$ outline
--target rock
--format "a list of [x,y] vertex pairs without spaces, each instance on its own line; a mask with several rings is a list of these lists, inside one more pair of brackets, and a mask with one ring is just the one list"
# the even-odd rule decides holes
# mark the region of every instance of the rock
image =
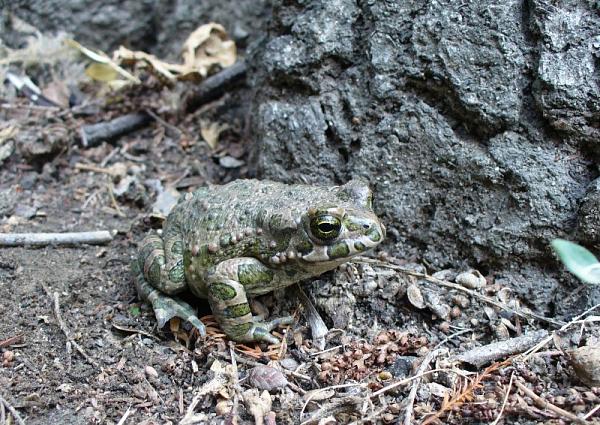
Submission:
[[584,198],[583,198],[579,207],[578,216],[578,233],[582,240],[590,244],[596,244],[600,242],[600,177],[591,183]]
[[30,206],[22,204],[17,204],[14,210],[14,214],[17,216],[28,219],[34,218],[37,212],[37,208]]
[[[600,26],[600,19],[587,1],[571,0],[555,7],[542,0],[522,3],[515,0],[458,3],[447,0],[435,2],[365,2],[310,0],[292,9],[276,1],[269,36],[253,57],[250,81],[255,91],[250,123],[257,142],[249,165],[259,177],[285,181],[341,183],[352,177],[365,177],[374,188],[376,212],[385,217],[389,243],[397,256],[421,258],[434,268],[466,268],[465,262],[500,272],[517,262],[513,277],[521,270],[533,270],[550,259],[549,241],[573,232],[579,203],[590,181],[596,177],[593,165],[597,160],[580,142],[600,139],[596,134],[598,118],[598,74],[588,65],[596,53],[591,28]],[[565,297],[569,289],[553,278],[542,284],[545,298],[535,297],[542,311],[559,304],[561,311],[573,311],[592,302],[592,291],[579,299]],[[560,22],[566,26],[568,45],[560,38]],[[571,68],[577,72],[569,79],[558,71]],[[509,287],[520,292],[531,292],[532,284],[523,288]]]
[[0,217],[10,215],[14,210],[17,198],[17,194],[13,188],[6,189],[0,189]]
[[287,386],[288,382],[284,374],[280,371],[272,367],[261,365],[262,366],[257,366],[250,370],[248,379],[251,386],[260,390],[273,391]]
[[12,140],[7,140],[3,142],[0,142],[0,165],[7,159],[11,156],[15,149],[15,145],[14,140],[10,139]]
[[578,378],[585,384],[591,387],[596,387],[600,386],[600,346],[584,346],[568,352],[568,356],[574,371]]
[[597,123],[600,116],[600,76],[597,63],[600,57],[600,36],[598,32],[599,18],[597,7],[590,2],[572,0],[556,3],[550,0],[533,0],[532,5],[532,28],[538,37],[539,60],[537,68],[537,76],[534,87],[535,99],[552,126],[556,129],[581,140],[598,144],[600,140],[600,128]]
[[68,146],[70,140],[69,131],[63,124],[50,124],[45,127],[41,134],[36,131],[22,131],[17,135],[18,145],[21,153],[28,162],[40,167],[55,157],[59,153]]

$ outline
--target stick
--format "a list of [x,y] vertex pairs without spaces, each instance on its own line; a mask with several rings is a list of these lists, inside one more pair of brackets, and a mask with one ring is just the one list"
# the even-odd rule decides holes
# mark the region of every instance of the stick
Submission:
[[[118,425],[124,425],[127,419],[130,415],[132,413],[131,406],[130,406],[125,413],[121,418],[117,424]],[[135,413],[135,410],[134,411]]]
[[542,408],[549,410],[563,418],[576,423],[583,424],[588,423],[585,420],[548,402],[536,394],[530,389],[518,380],[515,380],[514,382],[516,386]]
[[506,340],[493,343],[475,348],[456,356],[456,359],[464,363],[468,363],[477,367],[479,367],[496,360],[507,357],[507,356],[524,352],[545,338],[549,333],[545,330],[539,330]]
[[114,235],[109,231],[92,231],[88,232],[47,233],[0,233],[0,247],[15,246],[26,246],[31,245],[35,246],[58,245],[100,244],[103,244],[112,241]]
[[25,423],[21,417],[19,415],[16,409],[10,404],[0,395],[0,403],[4,405],[8,411],[12,414],[16,421],[19,425],[25,425]]
[[404,421],[404,425],[410,425],[413,423],[412,418],[414,403],[418,388],[422,380],[422,375],[429,366],[431,362],[441,354],[445,350],[441,349],[437,349],[429,352],[423,360],[421,364],[415,374],[415,375],[420,377],[414,380],[412,386],[411,390],[408,397],[405,405],[406,405]]
[[24,334],[20,334],[13,336],[0,341],[0,348],[9,347],[9,346],[18,344],[22,343],[24,338]]
[[92,147],[100,145],[104,141],[111,141],[122,135],[143,127],[149,123],[152,119],[147,113],[133,113],[118,117],[109,121],[86,125],[82,126],[80,130],[81,144],[85,147]]
[[59,296],[57,292],[52,293],[45,283],[41,282],[41,285],[44,290],[49,298],[53,299],[54,303],[54,314],[60,328],[67,340],[81,355],[84,359],[94,367],[98,367],[97,361],[90,357],[84,350],[71,336],[70,332],[68,328],[64,322],[60,311]]
[[505,408],[507,403],[508,398],[510,394],[515,374],[514,371],[511,375],[507,390],[504,399],[499,413],[497,417],[493,423],[490,425],[497,425],[498,423],[502,417]]
[[487,303],[495,306],[501,309],[512,313],[526,319],[535,319],[557,326],[562,326],[566,323],[554,319],[545,317],[532,312],[527,312],[527,313],[517,310],[511,308],[491,298],[471,290],[458,284],[442,280],[426,274],[412,271],[396,265],[383,262],[366,257],[355,257],[355,261],[370,264],[374,264],[420,278],[436,284],[464,292]]
[[553,339],[554,335],[565,330],[574,324],[578,323],[581,318],[585,316],[592,311],[600,307],[600,304],[596,304],[571,320],[570,322],[565,324],[558,330],[554,332],[550,335],[541,341],[534,347],[529,350],[525,353],[525,361],[529,359],[531,355],[532,355],[541,349]]
[[194,90],[185,97],[183,101],[183,108],[187,113],[192,112],[204,104],[216,99],[222,95],[228,87],[245,78],[247,68],[244,61],[238,61],[233,65],[207,78]]
[[295,285],[294,290],[304,308],[306,317],[310,327],[315,347],[320,350],[324,349],[326,343],[325,336],[328,332],[328,329],[326,325],[316,309],[308,297],[300,287],[299,285]]

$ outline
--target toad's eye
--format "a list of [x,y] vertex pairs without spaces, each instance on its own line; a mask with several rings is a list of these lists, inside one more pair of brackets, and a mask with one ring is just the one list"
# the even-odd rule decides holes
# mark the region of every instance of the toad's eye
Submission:
[[336,238],[339,236],[341,229],[341,224],[340,220],[336,217],[328,214],[323,214],[315,217],[311,219],[310,226],[311,231],[313,236],[321,240],[328,241]]

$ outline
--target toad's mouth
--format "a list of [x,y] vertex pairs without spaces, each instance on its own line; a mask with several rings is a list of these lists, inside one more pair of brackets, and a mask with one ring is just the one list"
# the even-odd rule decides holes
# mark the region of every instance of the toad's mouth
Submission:
[[361,254],[378,245],[382,241],[383,237],[382,233],[365,235],[352,239],[345,239],[330,245],[323,245],[313,246],[313,250],[302,256],[302,260],[309,263],[341,263],[354,256]]

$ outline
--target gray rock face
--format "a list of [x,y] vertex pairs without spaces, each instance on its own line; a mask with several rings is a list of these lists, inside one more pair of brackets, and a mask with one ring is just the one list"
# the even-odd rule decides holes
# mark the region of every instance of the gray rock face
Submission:
[[[554,2],[457,2],[314,0],[300,4],[288,1],[275,6],[270,36],[255,56],[253,128],[257,141],[256,172],[263,177],[286,181],[341,182],[358,175],[369,179],[375,188],[377,211],[386,217],[391,243],[404,256],[418,255],[439,268],[463,262],[497,271],[497,277],[526,295],[535,293],[535,280],[544,279],[547,308],[564,312],[594,302],[593,291],[563,303],[560,281],[541,271],[540,264],[555,264],[548,247],[552,237],[569,237],[575,230],[580,203],[595,175],[593,156],[586,156],[585,143],[598,141],[598,65],[596,41],[600,20],[586,1]],[[593,228],[598,224],[593,211],[582,228]],[[582,231],[583,242],[596,242],[595,232]],[[560,301],[550,308],[550,293]],[[522,264],[522,278],[513,264]]]
[[595,143],[600,142],[600,40],[598,4],[591,1],[564,1],[556,2],[545,0],[534,0],[533,4],[532,17],[532,26],[539,39],[539,60],[535,85],[535,97],[544,115],[553,127],[574,138]]

